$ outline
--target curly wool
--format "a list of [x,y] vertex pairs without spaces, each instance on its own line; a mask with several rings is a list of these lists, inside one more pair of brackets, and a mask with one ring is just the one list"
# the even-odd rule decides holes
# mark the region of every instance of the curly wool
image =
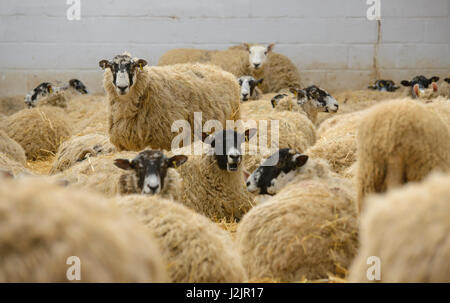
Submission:
[[70,95],[64,91],[60,91],[52,94],[51,95],[44,98],[38,100],[37,105],[38,106],[53,106],[62,108],[66,108],[68,103],[70,99]]
[[170,150],[172,141],[177,134],[172,132],[171,128],[174,121],[180,120],[190,122],[192,133],[194,129],[194,112],[202,112],[202,121],[215,119],[225,125],[226,120],[236,120],[240,119],[239,106],[239,86],[234,76],[214,66],[198,64],[178,64],[169,66],[155,67],[145,67],[142,71],[138,71],[136,82],[126,96],[119,96],[113,84],[113,77],[111,71],[107,69],[104,75],[104,86],[107,93],[110,105],[109,126],[110,141],[120,150],[141,150],[148,146],[154,149],[163,149]]
[[63,110],[55,107],[44,106],[42,107],[22,110],[10,116],[1,123],[0,128],[4,130],[7,135],[21,145],[25,151],[27,158],[31,160],[44,159],[57,152],[60,144],[68,138],[71,134],[72,129]]
[[[384,195],[375,195],[367,199],[367,206],[361,216],[361,225],[360,238],[361,248],[350,269],[349,281],[353,282],[418,283],[450,282],[450,222],[447,217],[450,212],[450,175],[433,174],[421,183],[411,183],[399,189],[391,191]],[[368,265],[367,261],[370,256],[376,256],[380,258],[381,264],[381,281],[368,281],[367,276]]]
[[6,155],[12,159],[13,160],[23,165],[27,164],[26,163],[26,158],[24,149],[15,141],[8,136],[4,131],[0,130],[0,153],[2,153]]
[[66,109],[66,112],[71,119],[74,129],[73,134],[79,136],[90,134],[99,134],[108,135],[108,118],[109,114],[108,109],[108,101],[106,96],[94,95],[79,95],[73,97],[69,102]]
[[2,152],[0,152],[0,171],[5,171],[10,173],[14,176],[20,175],[20,174],[24,173],[28,173],[28,171],[23,164],[16,161],[12,159],[9,155],[5,154]]
[[118,205],[137,217],[151,232],[153,236],[157,241],[164,257],[167,270],[172,282],[193,283],[235,283],[244,282],[247,277],[241,262],[241,258],[235,249],[231,238],[225,231],[203,216],[194,212],[180,204],[169,200],[138,195],[130,195],[117,200]]
[[26,108],[26,105],[24,101],[24,96],[12,96],[10,97],[0,97],[0,114],[4,114],[5,116],[9,116],[21,110]]
[[434,170],[450,171],[450,132],[445,124],[439,116],[426,106],[416,101],[408,99],[388,102],[375,106],[363,116],[357,133],[358,193],[359,208],[361,212],[364,197],[369,193],[376,192],[380,193],[408,182],[421,180]]
[[66,274],[71,267],[65,261],[71,256],[77,256],[81,262],[81,282],[167,282],[167,274],[162,266],[163,260],[156,242],[134,218],[125,214],[112,203],[95,194],[72,190],[52,185],[35,178],[21,178],[14,180],[1,180],[0,185],[0,254],[0,282],[69,282]]

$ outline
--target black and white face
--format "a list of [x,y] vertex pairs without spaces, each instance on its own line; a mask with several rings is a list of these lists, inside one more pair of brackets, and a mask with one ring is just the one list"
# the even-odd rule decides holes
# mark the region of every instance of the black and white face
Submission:
[[113,83],[116,88],[116,90],[119,95],[123,95],[127,94],[135,83],[137,70],[142,68],[148,64],[144,59],[139,59],[136,61],[128,54],[122,54],[114,57],[111,61],[107,60],[102,60],[99,62],[99,66],[104,69],[109,68],[113,75]]
[[140,188],[142,194],[154,195],[159,193],[164,187],[164,183],[168,168],[176,168],[178,167],[187,161],[187,156],[182,155],[178,155],[168,158],[160,151],[152,150],[146,150],[141,152],[132,160],[126,159],[116,159],[114,163],[117,167],[126,170],[134,170],[137,188]]
[[255,91],[255,87],[263,82],[263,78],[258,80],[251,76],[242,76],[238,78],[238,82],[240,86],[240,97],[241,101],[247,101],[250,97],[254,96]]
[[53,87],[51,83],[47,82],[44,82],[40,84],[26,95],[24,101],[29,107],[34,107],[39,99],[50,95],[53,91]]
[[269,53],[273,50],[274,44],[270,44],[266,46],[260,45],[255,45],[251,46],[247,44],[243,44],[247,49],[249,53],[249,61],[251,68],[256,69],[256,70],[262,67],[266,60]]
[[298,106],[306,103],[309,101],[307,91],[303,89],[291,88],[290,87],[290,92],[293,93],[296,98]]
[[280,188],[295,177],[295,173],[296,169],[305,165],[308,159],[308,156],[299,153],[292,149],[285,148],[279,150],[268,158],[262,162],[261,166],[256,169],[248,178],[246,183],[248,191],[257,194],[263,194],[274,195],[277,191]]
[[432,86],[430,89],[437,91],[438,88],[436,82],[439,81],[439,77],[435,76],[432,77],[428,79],[425,76],[422,75],[414,77],[411,81],[406,80],[400,81],[403,86],[411,87],[411,93],[413,98],[419,97],[420,95],[425,93],[431,84]]
[[306,91],[308,98],[309,101],[312,102],[313,106],[319,109],[320,111],[325,112],[337,112],[339,108],[339,105],[337,101],[326,91],[325,90],[314,85],[313,85],[303,89]]
[[214,156],[217,161],[219,168],[231,172],[237,172],[242,161],[242,152],[241,145],[246,141],[250,140],[256,133],[256,129],[250,129],[242,133],[238,133],[232,130],[223,130],[215,134],[210,136],[206,133],[202,133],[202,138],[203,142],[210,144],[214,151]]
[[394,81],[390,80],[378,80],[372,85],[367,87],[370,89],[372,89],[384,92],[393,92],[399,88],[399,87],[395,85]]
[[72,79],[69,81],[69,85],[73,88],[78,92],[81,94],[88,94],[88,91],[86,87],[80,80],[76,79]]

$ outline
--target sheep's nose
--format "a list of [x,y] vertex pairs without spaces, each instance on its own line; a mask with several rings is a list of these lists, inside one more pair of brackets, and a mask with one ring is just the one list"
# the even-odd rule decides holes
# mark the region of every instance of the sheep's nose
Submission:
[[119,90],[122,92],[124,92],[127,88],[127,86],[118,86]]
[[248,95],[248,93],[245,93],[241,95],[244,97],[242,98],[246,99]]
[[258,63],[254,63],[254,67],[257,68],[261,65]]
[[250,181],[247,181],[246,184],[247,187],[251,186],[250,185]]
[[152,192],[156,192],[158,188],[158,185],[154,186],[148,185],[147,186]]

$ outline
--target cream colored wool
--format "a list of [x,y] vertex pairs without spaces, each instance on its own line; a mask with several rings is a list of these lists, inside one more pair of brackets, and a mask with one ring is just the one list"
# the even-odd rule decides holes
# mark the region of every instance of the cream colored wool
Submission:
[[[57,180],[64,180],[68,182],[70,187],[89,189],[110,197],[121,195],[136,193],[140,193],[133,171],[126,171],[115,166],[113,161],[118,158],[133,159],[138,153],[136,152],[121,152],[112,154],[99,155],[96,157],[89,158],[65,170],[61,173],[53,176]],[[177,171],[173,168],[169,168],[165,179],[164,186],[157,195],[164,198],[179,199],[181,187],[181,180]]]
[[267,201],[255,207],[247,213],[238,225],[236,240],[239,251],[243,258],[244,268],[248,271],[249,279],[262,279],[266,278],[286,282],[327,278],[329,274],[337,276],[345,276],[346,270],[357,251],[357,236],[358,230],[356,209],[353,198],[343,190],[332,185],[316,180],[309,180],[289,185]]
[[349,281],[354,282],[369,282],[366,274],[371,264],[367,265],[367,259],[371,256],[379,256],[381,263],[381,282],[392,283],[417,283],[450,282],[450,222],[448,218],[450,211],[450,175],[433,174],[421,183],[412,183],[383,195],[373,196],[367,199],[367,206],[362,215],[360,237],[361,248],[350,269]]
[[53,174],[60,172],[70,167],[76,163],[84,160],[88,157],[94,157],[100,154],[107,154],[115,152],[115,147],[109,142],[109,138],[103,135],[97,134],[88,134],[90,135],[76,136],[71,138],[61,144],[55,157],[50,173]]
[[174,121],[180,120],[189,121],[192,133],[194,129],[194,112],[202,112],[202,118],[203,122],[214,119],[225,125],[226,120],[236,120],[240,119],[239,106],[239,86],[234,76],[213,66],[198,64],[179,64],[170,66],[156,67],[145,67],[143,71],[138,71],[136,81],[128,94],[123,96],[118,96],[114,87],[111,70],[107,69],[104,75],[104,85],[107,92],[110,105],[109,128],[110,140],[119,150],[140,150],[148,146],[155,149],[160,148],[170,150],[173,137],[179,135],[171,131],[171,127]]
[[24,102],[24,96],[13,96],[9,97],[0,97],[0,114],[5,114],[3,115],[7,116],[11,115],[21,110],[26,108],[26,104]]
[[[187,206],[195,211],[204,215],[214,220],[225,218],[231,220],[235,219],[239,220],[253,205],[252,201],[252,197],[247,190],[242,169],[242,165],[240,165],[238,171],[232,172],[221,170],[213,156],[207,155],[201,156],[190,156],[187,162],[181,166],[178,170],[183,181],[180,201]],[[245,161],[245,154],[242,159]]]
[[173,49],[168,51],[161,56],[158,63],[158,66],[170,65],[188,63],[198,63],[214,65],[219,67],[225,71],[229,72],[238,77],[245,75],[249,75],[250,70],[249,65],[248,52],[241,50],[213,50],[191,49],[182,48],[180,49]]
[[257,102],[255,101],[249,101],[241,103],[240,110],[241,108],[241,115],[244,119],[245,118],[250,115],[273,112],[273,108],[270,102],[271,98],[277,94],[265,94],[261,96],[261,97]]
[[408,182],[421,180],[434,170],[450,171],[450,132],[439,116],[426,106],[416,101],[406,99],[388,102],[375,106],[363,116],[357,133],[358,183],[358,198],[360,212],[363,206],[363,199],[367,194],[375,192],[380,193]]
[[247,278],[241,262],[241,257],[236,251],[230,235],[215,224],[203,216],[194,212],[180,204],[169,200],[139,195],[131,195],[118,199],[118,204],[132,214],[150,230],[153,236],[157,241],[164,257],[167,270],[172,282],[194,283],[207,283],[212,282],[219,283],[226,282],[231,283],[244,282]]
[[0,152],[0,171],[4,171],[9,172],[13,175],[15,176],[19,175],[23,173],[27,173],[28,172],[26,168],[25,169],[24,164],[20,163],[15,160],[11,158],[6,154],[2,152]]
[[[243,120],[245,125],[249,127],[255,127],[249,123],[249,120],[256,121],[258,130],[258,137],[253,140],[259,144],[260,136],[264,142],[267,142],[267,147],[272,149],[277,142],[279,148],[291,148],[300,152],[304,152],[307,148],[315,143],[316,139],[316,132],[313,123],[303,114],[297,112],[281,111],[283,112],[275,111],[271,112],[246,116]],[[278,142],[271,135],[271,120],[278,121],[279,127]],[[260,121],[267,121],[267,131],[264,127],[260,129]],[[266,131],[266,134],[262,133],[262,129]]]
[[263,94],[262,90],[258,87],[255,87],[254,90],[253,94],[250,96],[250,100],[260,100],[262,98]]
[[94,133],[106,135],[108,134],[108,101],[105,95],[79,95],[73,97],[69,102],[66,111],[73,122],[74,134],[79,136]]
[[298,112],[303,114],[307,116],[312,122],[315,125],[317,121],[317,117],[319,112],[318,108],[314,107],[310,101],[306,102],[306,103],[301,105],[297,104],[297,100],[295,96],[290,92],[286,92],[287,96],[278,101],[275,107],[275,111],[289,111]]
[[60,91],[52,94],[44,98],[38,100],[37,102],[37,106],[41,107],[42,106],[53,106],[62,108],[66,108],[70,98],[70,94],[65,92],[66,91]]
[[434,111],[442,119],[449,129],[450,129],[450,100],[446,98],[442,97],[437,97],[430,102],[426,104],[426,106]]
[[3,153],[9,157],[13,160],[24,165],[26,164],[26,159],[25,152],[21,146],[15,141],[9,137],[8,136],[4,131],[0,130],[0,153]]
[[81,271],[81,282],[167,282],[167,274],[163,266],[163,260],[156,242],[136,220],[120,211],[113,203],[94,194],[71,190],[46,183],[36,178],[23,178],[14,180],[1,180],[0,185],[0,254],[0,282],[69,282],[66,274],[73,263],[65,264],[71,255],[80,258]]
[[51,155],[56,153],[60,144],[70,136],[72,129],[63,110],[59,108],[47,106],[30,109],[25,109],[10,116],[0,124],[0,129],[4,130],[7,135],[21,145],[25,151],[27,158],[32,160],[39,159],[44,159]]

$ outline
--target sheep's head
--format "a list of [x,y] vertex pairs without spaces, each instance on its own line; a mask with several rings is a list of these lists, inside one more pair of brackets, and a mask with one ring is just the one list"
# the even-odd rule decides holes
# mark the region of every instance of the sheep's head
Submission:
[[127,53],[123,53],[125,54],[115,56],[111,61],[107,60],[101,60],[98,65],[103,69],[109,68],[113,76],[113,83],[116,88],[117,93],[120,95],[124,95],[128,93],[135,82],[136,78],[137,70],[142,70],[143,67],[147,65],[147,61],[143,59],[134,59]]
[[142,194],[149,194],[151,195],[159,193],[164,187],[165,177],[166,177],[168,168],[176,168],[186,162],[188,156],[180,155],[176,155],[170,158],[166,157],[161,151],[153,150],[144,150],[138,154],[133,160],[125,159],[115,159],[114,164],[118,167],[125,170],[133,170],[135,174],[136,186],[141,190]]
[[24,101],[29,107],[33,107],[35,106],[37,101],[42,98],[48,96],[52,93],[53,93],[54,89],[51,83],[47,82],[40,83],[37,87],[32,90],[25,96]]
[[397,90],[399,87],[395,85],[394,81],[390,80],[376,80],[374,84],[367,87],[370,89],[381,91],[389,92],[393,92]]
[[[411,87],[411,94],[413,98],[417,98],[421,95],[427,94],[427,92],[433,91],[437,91],[438,88],[436,83],[439,79],[439,77],[435,76],[432,77],[428,79],[425,76],[422,75],[414,77],[411,81],[406,80],[400,81],[403,86]],[[431,88],[429,89],[430,84]]]
[[249,61],[251,68],[256,69],[258,69],[262,67],[267,58],[268,54],[272,51],[274,47],[273,43],[266,46],[260,45],[254,45],[250,46],[249,44],[245,43],[244,42],[244,47],[246,48],[249,53]]
[[242,151],[241,146],[244,141],[250,140],[256,133],[256,129],[249,129],[242,133],[238,133],[233,130],[223,130],[218,132],[213,135],[209,135],[206,133],[202,133],[202,138],[203,142],[210,144],[214,151],[214,156],[217,161],[218,165],[220,169],[225,170],[232,172],[238,171],[240,165],[242,161]]
[[264,79],[262,78],[258,80],[251,76],[242,76],[238,78],[238,82],[240,86],[240,97],[241,101],[246,101],[251,97],[253,96],[255,91],[255,87],[263,82]]
[[265,194],[274,195],[281,184],[291,180],[295,175],[295,170],[300,167],[304,166],[308,160],[308,156],[299,153],[292,149],[284,148],[279,150],[263,161],[261,165],[249,176],[246,183],[248,191],[257,194]]
[[314,85],[313,85],[304,89],[290,88],[290,91],[296,96],[297,100],[297,104],[301,105],[305,104],[309,102],[316,108],[320,111],[325,112],[337,112],[339,108],[338,102],[325,90]]
[[69,81],[69,85],[73,88],[78,92],[81,94],[88,94],[88,91],[86,87],[80,80],[76,79],[72,79]]

